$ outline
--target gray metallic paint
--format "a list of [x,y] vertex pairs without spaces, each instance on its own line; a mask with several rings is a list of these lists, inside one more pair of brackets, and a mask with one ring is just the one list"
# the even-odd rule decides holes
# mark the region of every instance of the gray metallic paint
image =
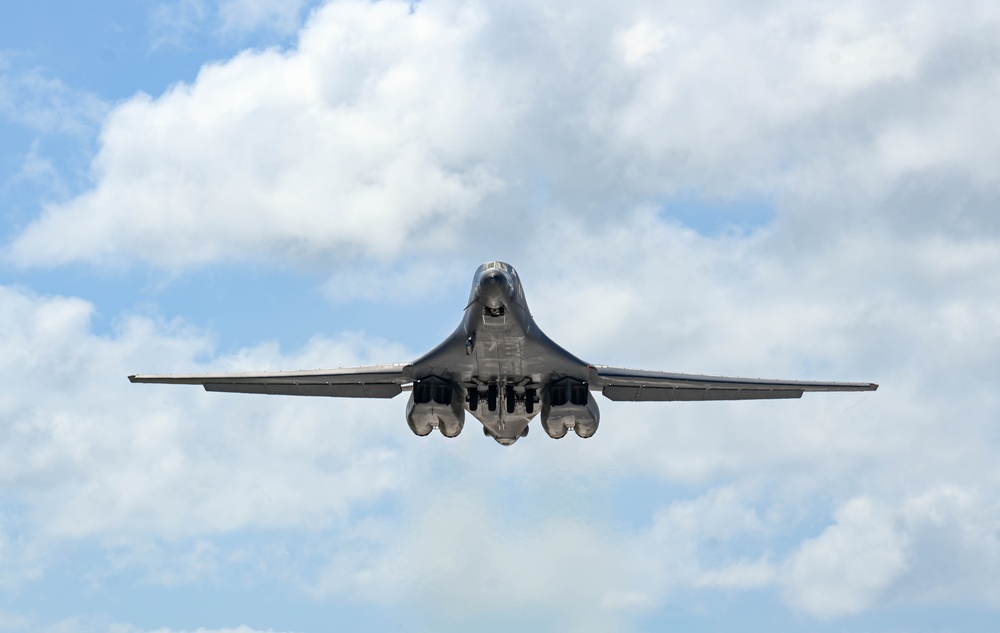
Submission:
[[[201,384],[207,391],[337,397],[392,398],[419,381],[434,377],[451,383],[459,403],[415,405],[412,393],[406,417],[423,415],[422,426],[442,416],[434,425],[451,437],[460,431],[465,407],[483,424],[485,434],[508,446],[527,433],[529,421],[541,411],[546,432],[556,438],[565,435],[565,428],[573,427],[580,436],[589,437],[597,428],[600,413],[592,397],[584,404],[550,405],[548,385],[565,378],[582,383],[615,401],[701,401],[799,398],[805,391],[873,391],[879,386],[873,383],[762,380],[625,369],[587,364],[552,341],[536,325],[527,306],[521,281],[514,268],[502,262],[487,262],[476,271],[470,297],[461,322],[455,332],[428,353],[407,365],[385,365],[326,370],[180,375],[129,375],[130,381],[140,383]],[[489,410],[485,395],[492,384],[498,388],[496,410]],[[474,390],[483,395],[474,411],[469,395]],[[536,393],[537,402],[528,403],[524,397]],[[508,404],[509,394],[514,394],[513,404]]]

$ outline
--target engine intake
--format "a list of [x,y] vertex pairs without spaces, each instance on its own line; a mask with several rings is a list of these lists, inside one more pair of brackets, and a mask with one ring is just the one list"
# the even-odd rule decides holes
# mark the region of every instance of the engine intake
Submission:
[[569,428],[573,428],[577,435],[583,438],[590,438],[598,428],[600,415],[598,405],[591,395],[587,383],[570,377],[549,383],[543,393],[542,401],[541,422],[547,434],[554,439],[559,439],[565,436]]
[[407,424],[417,436],[426,436],[436,427],[445,437],[455,437],[459,435],[464,425],[465,410],[462,389],[458,385],[440,377],[434,376],[415,381],[406,410]]

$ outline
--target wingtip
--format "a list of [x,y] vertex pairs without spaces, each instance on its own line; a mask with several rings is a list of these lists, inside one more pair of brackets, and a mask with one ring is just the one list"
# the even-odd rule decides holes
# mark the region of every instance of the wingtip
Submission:
[[128,379],[131,383],[136,383],[137,381],[136,382],[137,375],[130,375],[129,374]]
[[876,391],[878,389],[879,385],[875,383],[869,383],[870,388],[872,391]]

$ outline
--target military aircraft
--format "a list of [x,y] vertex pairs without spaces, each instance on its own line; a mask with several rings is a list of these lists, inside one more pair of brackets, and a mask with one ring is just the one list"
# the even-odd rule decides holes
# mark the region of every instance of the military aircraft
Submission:
[[463,429],[466,409],[482,423],[484,434],[507,446],[528,434],[529,422],[540,410],[541,426],[550,437],[560,439],[572,428],[579,437],[590,438],[599,427],[599,408],[590,391],[600,391],[612,401],[704,401],[797,398],[807,391],[875,391],[879,385],[870,383],[767,380],[636,370],[587,363],[557,345],[538,328],[529,312],[520,278],[511,265],[495,260],[478,267],[461,324],[445,341],[412,363],[319,370],[177,375],[130,375],[132,383],[201,384],[207,391],[267,394],[364,398],[393,398],[405,390],[411,391],[405,420],[416,435],[426,436],[436,428],[446,437],[456,437]]

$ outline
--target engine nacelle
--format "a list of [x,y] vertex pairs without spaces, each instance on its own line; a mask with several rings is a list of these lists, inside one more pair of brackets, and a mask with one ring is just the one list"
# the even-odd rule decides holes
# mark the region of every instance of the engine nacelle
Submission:
[[445,437],[455,437],[459,435],[464,425],[465,410],[464,405],[464,396],[459,386],[447,380],[433,376],[415,382],[406,409],[407,424],[417,436],[426,436],[436,427]]
[[573,428],[577,435],[583,438],[590,438],[596,431],[599,424],[600,413],[596,402],[590,393],[587,383],[569,377],[550,383],[544,391],[542,399],[541,424],[547,434],[552,438],[559,439],[565,436],[569,428]]

